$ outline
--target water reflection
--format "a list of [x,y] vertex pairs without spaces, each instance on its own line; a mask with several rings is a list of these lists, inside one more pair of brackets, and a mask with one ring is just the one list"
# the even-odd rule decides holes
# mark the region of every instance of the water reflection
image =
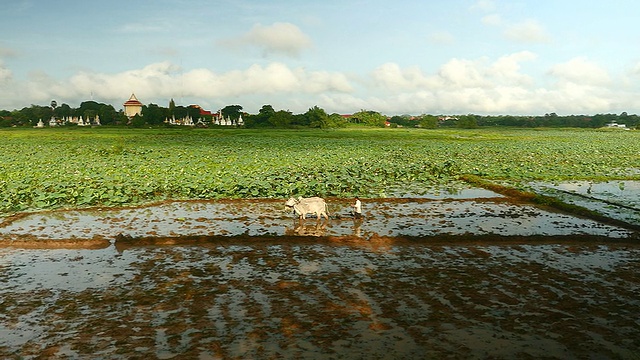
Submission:
[[[191,359],[250,358],[636,358],[640,335],[636,315],[640,310],[637,294],[640,249],[637,244],[586,244],[581,241],[568,244],[509,244],[501,241],[490,245],[475,241],[464,245],[430,245],[426,243],[393,243],[391,238],[373,237],[365,241],[276,241],[270,238],[247,245],[239,240],[192,245],[138,247],[119,253],[112,247],[95,250],[33,250],[0,248],[0,302],[4,308],[0,325],[0,358],[187,358]],[[307,221],[300,225],[305,228],[323,227],[323,222]],[[344,220],[344,225],[358,227],[359,221]]]
[[318,237],[325,236],[327,230],[328,220],[314,219],[293,219],[293,225],[285,230],[285,235],[292,236],[314,236]]
[[374,236],[400,236],[423,237],[472,234],[479,235],[521,236],[544,235],[590,235],[617,238],[638,237],[634,231],[567,214],[553,212],[531,205],[511,202],[507,199],[477,199],[463,200],[391,199],[368,199],[366,219],[355,219],[347,215],[342,217],[335,215],[330,220],[309,218],[302,221],[276,211],[276,203],[272,201],[254,201],[249,208],[244,201],[217,202],[213,201],[193,202],[176,202],[143,208],[106,210],[101,212],[85,210],[35,213],[6,220],[0,227],[0,246],[35,247],[105,247],[120,235],[135,240],[128,243],[140,244],[137,239],[151,239],[151,243],[161,242],[167,244],[170,239],[197,241],[227,237],[293,236],[310,237],[355,237],[369,239]]
[[[350,220],[345,220],[339,221],[334,220],[306,219],[293,219],[291,226],[286,227],[284,232],[286,236],[309,236],[313,237],[334,236],[343,236],[347,235],[345,230],[350,229],[350,235],[360,238],[364,237],[363,227],[364,219],[360,218],[360,219],[353,218]],[[368,236],[377,235],[372,233]]]
[[362,237],[362,229],[363,219],[361,218],[354,218],[353,220],[353,224],[352,228],[353,230],[353,235],[357,237]]

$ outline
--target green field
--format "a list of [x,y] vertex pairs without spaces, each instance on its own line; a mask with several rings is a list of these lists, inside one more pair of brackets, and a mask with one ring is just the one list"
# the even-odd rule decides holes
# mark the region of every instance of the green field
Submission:
[[274,198],[315,195],[331,197],[383,197],[398,189],[417,192],[449,186],[458,182],[461,175],[470,174],[489,180],[507,181],[516,184],[533,181],[640,179],[640,132],[616,130],[540,129],[351,129],[327,130],[172,129],[134,129],[105,127],[101,128],[11,129],[0,130],[0,216],[20,211],[69,207],[129,205],[167,199]]

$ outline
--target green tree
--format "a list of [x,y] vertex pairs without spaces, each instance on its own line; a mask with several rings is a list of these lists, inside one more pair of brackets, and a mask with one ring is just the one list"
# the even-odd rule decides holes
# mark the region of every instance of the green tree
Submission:
[[144,126],[145,124],[145,119],[140,114],[136,114],[131,120],[131,126],[136,128],[140,128]]
[[7,110],[0,110],[0,127],[9,127],[13,126],[13,120],[11,116],[11,112]]
[[459,128],[477,128],[478,126],[477,119],[475,115],[470,114],[468,115],[464,115],[459,117],[457,122],[456,125]]
[[269,123],[275,127],[289,127],[291,124],[293,120],[293,115],[290,111],[281,110],[272,114],[269,118]]
[[76,116],[84,116],[85,112],[88,110],[92,110],[98,112],[102,104],[92,100],[90,101],[85,101],[81,103],[79,108],[76,111]]
[[116,117],[115,124],[119,125],[120,124],[127,124],[127,123],[129,120],[127,116],[125,114],[123,110],[119,110],[116,115]]
[[171,116],[174,115],[175,107],[176,107],[175,102],[173,98],[172,97],[169,103],[169,108],[168,106],[169,114],[167,115]]
[[150,103],[149,105],[143,106],[142,110],[142,114],[145,118],[145,122],[151,125],[155,125],[162,124],[169,114],[169,109],[161,107],[156,104]]
[[221,110],[222,114],[222,115],[225,119],[228,117],[233,120],[238,120],[241,114],[243,107],[239,105],[228,105]]
[[308,127],[309,125],[309,117],[307,117],[305,112],[304,114],[294,114],[291,123],[292,126]]
[[176,119],[180,119],[184,118],[188,115],[188,111],[186,107],[182,106],[176,106],[174,109],[174,114],[173,112],[172,116],[175,116]]
[[32,105],[29,107],[25,107],[19,111],[20,116],[16,117],[22,125],[31,126],[35,126],[39,120],[47,121],[53,115],[53,111],[51,107],[47,106]]
[[100,123],[103,125],[109,125],[114,124],[119,121],[118,120],[118,114],[112,105],[105,105],[103,104],[98,112],[98,114],[100,117]]
[[273,123],[270,118],[275,115],[276,111],[274,109],[271,105],[263,105],[259,111],[257,115],[248,116],[245,120],[245,126],[250,127],[261,127],[273,125]]
[[11,114],[12,124],[18,126],[31,126],[30,121],[26,114],[23,111],[19,110],[15,110],[11,112]]
[[317,107],[319,106],[314,106],[308,110],[305,114],[308,120],[307,121],[310,127],[315,128],[329,128],[329,118],[327,114],[324,109]]
[[369,126],[384,127],[387,119],[386,116],[381,115],[379,112],[373,111],[362,110],[354,114],[350,118],[352,122],[358,123]]
[[406,126],[412,127],[417,124],[416,123],[413,119],[412,121],[412,116],[408,115],[395,115],[390,118],[389,121],[392,124],[396,124],[400,126]]
[[200,113],[200,107],[192,105],[187,107],[188,116],[191,118],[194,123],[195,124],[201,116]]
[[116,123],[118,118],[116,110],[109,104],[100,103],[90,100],[92,101],[86,101],[81,103],[80,107],[74,110],[70,109],[65,103],[57,109],[60,109],[59,116],[64,117],[73,115],[76,116],[82,116],[85,121],[89,120],[93,121],[95,119],[96,115],[100,117],[100,123],[103,125],[108,125]]
[[63,104],[55,108],[54,112],[54,116],[60,119],[65,118],[71,116],[73,116],[74,111],[68,104],[64,103]]
[[433,115],[423,115],[420,120],[419,122],[421,127],[423,128],[432,129],[436,128],[438,125],[438,117]]
[[274,109],[272,105],[266,104],[264,105],[263,105],[259,111],[259,115],[260,115],[268,119],[271,115],[275,114],[276,111]]
[[332,113],[334,114],[329,115],[329,127],[334,128],[339,128],[346,127],[347,123],[346,119],[341,115],[337,113]]
[[85,110],[83,114],[82,114],[84,122],[86,123],[95,119],[96,115],[98,115],[98,111],[96,110]]

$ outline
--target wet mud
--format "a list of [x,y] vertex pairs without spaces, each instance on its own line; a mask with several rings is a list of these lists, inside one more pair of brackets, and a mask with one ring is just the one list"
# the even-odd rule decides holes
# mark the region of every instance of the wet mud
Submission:
[[634,231],[519,202],[486,191],[470,189],[468,193],[406,198],[365,200],[363,220],[347,218],[350,200],[328,199],[333,219],[300,221],[283,211],[283,201],[264,200],[199,202],[171,202],[129,209],[93,209],[36,213],[4,219],[0,231],[0,357],[11,359],[122,359],[145,358],[174,359],[226,359],[319,358],[339,359],[476,358],[639,359],[640,353],[640,244]]
[[386,237],[408,237],[432,239],[441,236],[471,235],[476,236],[560,236],[569,235],[599,236],[613,238],[628,238],[637,236],[635,231],[521,202],[481,189],[471,189],[454,194],[406,198],[366,199],[363,206],[364,220],[350,217],[350,199],[327,199],[331,220],[306,219],[302,221],[285,209],[283,200],[172,201],[146,206],[119,209],[101,208],[33,213],[6,218],[0,225],[0,246],[37,247],[59,246],[106,247],[115,239],[126,240],[155,239],[159,242],[178,242],[182,239],[197,237],[223,238],[236,237],[244,238],[293,236],[357,238]]
[[623,181],[593,182],[585,181],[575,181],[555,184],[545,183],[534,183],[528,184],[538,193],[548,195],[562,200],[567,203],[583,207],[599,213],[608,218],[617,220],[640,227],[640,181],[635,181],[625,180]]

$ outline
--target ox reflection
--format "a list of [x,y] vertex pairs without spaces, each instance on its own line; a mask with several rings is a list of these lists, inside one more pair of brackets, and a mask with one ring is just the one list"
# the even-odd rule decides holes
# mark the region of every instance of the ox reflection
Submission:
[[326,235],[327,227],[327,220],[321,221],[319,220],[311,222],[307,222],[301,219],[295,219],[293,223],[292,227],[285,229],[285,234],[291,236],[306,236],[321,237]]

